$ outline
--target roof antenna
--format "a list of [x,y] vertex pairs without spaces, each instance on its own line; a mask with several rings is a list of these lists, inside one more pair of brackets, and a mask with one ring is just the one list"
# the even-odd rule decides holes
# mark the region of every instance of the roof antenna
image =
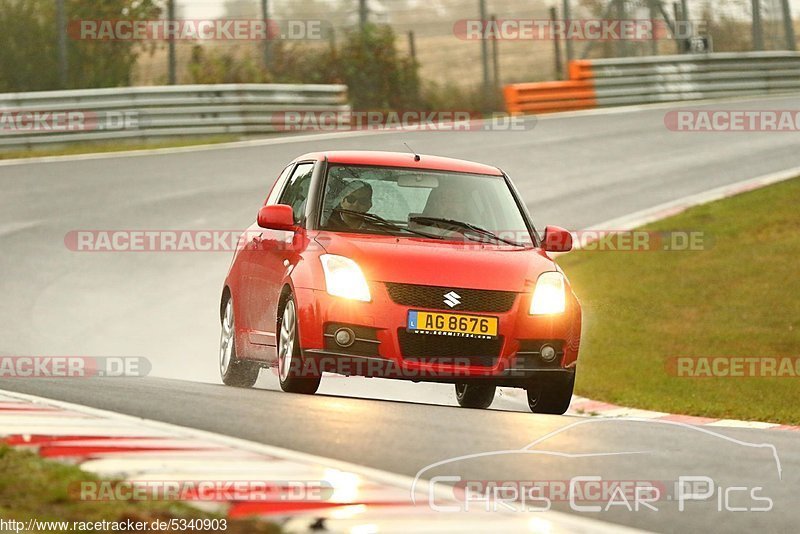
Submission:
[[410,152],[414,154],[414,161],[419,162],[421,159],[420,155],[415,152],[406,142],[402,142],[405,146]]

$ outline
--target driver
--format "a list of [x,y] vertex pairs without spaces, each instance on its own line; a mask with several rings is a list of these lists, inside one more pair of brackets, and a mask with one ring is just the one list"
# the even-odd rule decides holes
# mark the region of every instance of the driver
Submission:
[[338,209],[363,213],[367,213],[372,206],[372,200],[373,192],[372,188],[368,183],[361,180],[354,180],[349,182],[337,196],[340,200],[328,219],[327,228],[334,230],[338,230],[359,229],[363,227],[363,219],[357,216]]

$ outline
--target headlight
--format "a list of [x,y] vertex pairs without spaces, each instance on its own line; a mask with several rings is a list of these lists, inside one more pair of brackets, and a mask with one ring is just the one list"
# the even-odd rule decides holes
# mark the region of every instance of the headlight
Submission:
[[349,258],[343,256],[328,254],[322,254],[320,258],[325,276],[326,286],[327,292],[331,295],[351,299],[370,302],[371,297],[367,282],[358,264]]
[[545,272],[540,275],[537,281],[532,300],[529,313],[533,315],[540,315],[555,314],[564,312],[566,304],[565,284],[563,275],[558,272]]

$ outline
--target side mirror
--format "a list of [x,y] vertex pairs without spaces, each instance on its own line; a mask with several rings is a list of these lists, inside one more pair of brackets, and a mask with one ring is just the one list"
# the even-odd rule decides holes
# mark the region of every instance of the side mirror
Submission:
[[290,231],[295,229],[293,213],[291,206],[279,204],[274,205],[267,205],[260,208],[257,217],[257,223],[259,227],[266,229],[281,230]]
[[543,250],[551,252],[566,252],[572,249],[573,242],[571,233],[566,229],[556,226],[546,226],[543,243]]

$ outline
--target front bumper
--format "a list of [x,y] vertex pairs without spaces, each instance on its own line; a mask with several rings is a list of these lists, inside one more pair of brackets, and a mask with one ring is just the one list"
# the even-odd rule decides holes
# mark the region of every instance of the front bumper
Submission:
[[[409,310],[432,310],[428,308],[399,305],[393,301],[383,283],[373,282],[369,284],[373,301],[366,303],[331,296],[324,291],[309,289],[295,289],[295,297],[298,307],[299,334],[304,363],[312,369],[341,374],[436,382],[460,382],[489,381],[498,385],[518,386],[527,383],[534,377],[574,372],[578,356],[581,327],[580,305],[569,290],[566,312],[552,316],[532,316],[528,314],[532,294],[518,293],[510,310],[498,313],[435,309],[431,311],[493,316],[498,318],[498,339],[487,344],[487,358],[462,357],[458,347],[473,348],[469,339],[449,338],[434,340],[439,348],[443,343],[453,345],[447,356],[421,354],[418,346],[411,355],[405,330]],[[331,333],[337,326],[346,326],[356,331],[357,342],[346,348],[336,346]],[[538,355],[538,349],[544,342],[556,346],[559,353],[554,362],[544,362]],[[415,337],[430,334],[411,334]]]

